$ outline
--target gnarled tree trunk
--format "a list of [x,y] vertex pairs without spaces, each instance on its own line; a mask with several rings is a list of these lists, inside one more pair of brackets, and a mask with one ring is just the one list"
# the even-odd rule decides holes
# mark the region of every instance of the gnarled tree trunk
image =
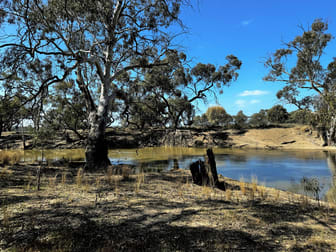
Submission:
[[87,141],[86,146],[86,150],[85,155],[86,159],[85,170],[93,171],[98,169],[105,168],[110,165],[110,161],[108,157],[108,146],[105,137],[105,132],[107,123],[108,115],[108,111],[111,97],[108,95],[108,91],[109,85],[106,80],[101,86],[101,92],[98,106],[97,108],[91,97],[87,88],[84,84],[83,80],[80,74],[78,74],[78,83],[80,87],[83,91],[86,98],[87,106],[90,110],[89,118],[88,118],[90,127]]
[[335,141],[336,127],[336,118],[334,115],[331,119],[330,125],[327,136],[328,142],[328,146],[330,146],[335,145]]
[[88,136],[85,155],[86,159],[86,162],[85,169],[90,171],[107,167],[107,166],[111,164],[108,158],[108,147],[107,143],[105,139],[105,128],[103,129],[99,127],[93,127],[95,128],[91,128]]

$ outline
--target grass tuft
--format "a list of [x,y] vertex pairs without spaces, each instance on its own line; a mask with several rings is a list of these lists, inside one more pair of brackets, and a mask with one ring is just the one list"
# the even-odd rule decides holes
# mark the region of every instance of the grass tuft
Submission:
[[84,173],[83,175],[83,169],[81,168],[79,168],[77,172],[76,181],[76,185],[79,187],[83,186],[82,185]]
[[225,192],[226,199],[227,201],[231,201],[232,196],[232,192],[231,189],[227,189]]

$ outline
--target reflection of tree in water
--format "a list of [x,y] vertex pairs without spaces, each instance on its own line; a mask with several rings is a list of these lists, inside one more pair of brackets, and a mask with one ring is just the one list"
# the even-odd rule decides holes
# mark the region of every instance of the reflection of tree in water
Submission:
[[241,155],[225,154],[221,154],[216,156],[216,160],[221,161],[225,161],[227,160],[232,162],[241,163],[246,163],[248,159],[249,158],[245,155]]
[[139,170],[138,172],[159,172],[165,170],[166,170],[169,165],[169,160],[154,160],[156,161],[141,162],[139,166],[138,164]]
[[332,184],[329,190],[326,194],[326,197],[329,202],[336,202],[336,153],[334,152],[330,152],[326,151],[324,152],[325,154],[327,159],[327,163],[330,170],[332,174]]

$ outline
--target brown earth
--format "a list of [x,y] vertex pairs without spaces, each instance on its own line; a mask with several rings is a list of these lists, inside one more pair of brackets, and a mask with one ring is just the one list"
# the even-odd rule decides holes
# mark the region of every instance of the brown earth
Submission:
[[282,128],[254,129],[250,129],[242,134],[236,134],[232,133],[230,136],[233,147],[247,148],[266,149],[329,149],[333,147],[326,148],[322,147],[323,143],[321,139],[317,136],[317,132],[313,131],[307,126],[292,126],[294,127]]
[[[218,130],[186,129],[173,130],[167,129],[154,129],[145,131],[141,131],[122,129],[108,129],[106,136],[110,149],[121,148],[133,148],[163,146],[200,147],[248,148],[257,149],[315,149],[332,150],[336,147],[322,147],[323,143],[317,135],[317,132],[312,130],[308,126],[292,125],[285,127],[279,127],[263,129],[231,130]],[[68,132],[67,137],[60,135],[49,141],[46,141],[43,147],[49,149],[62,149],[85,148],[85,141],[76,139],[75,135]],[[0,149],[23,149],[22,135],[19,133],[5,133],[0,140]],[[29,135],[25,135],[26,145],[29,148],[33,147],[32,143],[33,139]]]
[[56,167],[47,167],[42,171],[41,190],[36,190],[36,172],[37,164],[17,164],[0,168],[0,197],[1,203],[0,224],[0,250],[5,251],[233,251],[237,250],[250,251],[334,251],[336,244],[336,206],[325,202],[320,205],[315,201],[296,194],[232,180],[228,178],[220,177],[221,181],[225,180],[227,191],[192,185],[190,171],[182,170],[159,173],[153,173],[130,175],[128,168],[124,168],[123,175],[113,175],[111,171],[83,174],[78,168]]

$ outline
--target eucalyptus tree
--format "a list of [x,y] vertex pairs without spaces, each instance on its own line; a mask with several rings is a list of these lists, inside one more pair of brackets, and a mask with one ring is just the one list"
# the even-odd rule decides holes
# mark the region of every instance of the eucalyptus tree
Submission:
[[216,95],[217,92],[221,92],[223,86],[228,85],[238,77],[237,71],[240,69],[242,63],[237,57],[230,55],[226,57],[226,64],[216,67],[211,64],[207,64],[199,63],[192,67],[186,66],[186,54],[175,52],[169,54],[168,57],[170,64],[163,66],[159,66],[144,70],[145,71],[144,78],[140,81],[131,86],[135,90],[127,93],[138,94],[136,99],[132,100],[138,110],[143,112],[147,111],[148,114],[153,114],[153,122],[159,123],[163,126],[171,127],[175,129],[181,126],[191,126],[195,112],[194,109],[196,101],[205,101],[210,94]]
[[218,106],[213,106],[209,107],[205,113],[208,122],[209,122],[214,126],[223,126],[228,127],[230,123],[231,123],[233,119],[232,116],[227,113],[225,109],[221,106],[217,105]]
[[24,106],[22,106],[22,102],[27,99],[26,93],[22,89],[18,88],[13,88],[13,83],[16,82],[15,78],[9,78],[6,74],[2,73],[0,78],[3,82],[0,88],[0,137],[3,131],[11,131],[15,127],[22,126],[23,120],[28,118],[28,109]]
[[289,115],[287,111],[283,106],[279,105],[275,105],[267,111],[267,118],[269,122],[278,123],[285,123],[289,117]]
[[50,96],[47,98],[48,106],[43,112],[43,121],[45,127],[50,128],[56,130],[64,130],[62,131],[70,130],[76,134],[79,139],[85,139],[85,133],[83,134],[88,128],[88,113],[86,109],[85,102],[83,95],[77,87],[71,82],[58,82],[51,91]]
[[247,122],[248,118],[243,112],[241,109],[233,118],[234,118],[234,127],[237,129],[242,129],[246,127],[247,126]]
[[269,122],[267,116],[267,110],[263,109],[262,109],[257,113],[252,114],[248,122],[251,127],[264,128],[268,126],[269,124]]
[[[327,131],[328,145],[334,144],[335,140],[336,126],[336,95],[335,91],[336,69],[336,57],[326,65],[322,64],[322,58],[326,48],[333,37],[329,32],[327,34],[328,24],[320,19],[316,19],[307,30],[302,27],[302,34],[297,36],[291,41],[285,44],[285,47],[277,50],[266,60],[265,65],[269,70],[269,74],[263,78],[267,81],[275,81],[284,83],[284,89],[278,93],[278,98],[284,98],[288,101],[298,106],[298,108],[305,108],[312,100],[312,94],[318,95],[324,105],[325,110],[321,115],[321,124],[328,129]],[[291,65],[292,60],[295,60],[295,65]],[[309,92],[302,92],[305,90]]]
[[[40,95],[53,84],[76,77],[76,84],[81,91],[84,97],[88,113],[89,130],[86,151],[86,168],[92,170],[100,167],[104,167],[110,163],[107,154],[107,144],[105,138],[105,131],[111,102],[118,98],[118,93],[134,75],[134,71],[168,63],[164,58],[171,45],[172,37],[169,27],[174,23],[181,24],[178,17],[181,6],[186,0],[94,0],[14,0],[1,2],[1,21],[5,30],[14,27],[17,31],[1,41],[3,52],[2,63],[6,68],[7,72],[16,73],[24,80],[28,68],[34,68],[38,65],[37,73],[44,73],[44,77],[39,81],[36,95]],[[93,82],[84,77],[87,71],[93,72],[96,78]]]

